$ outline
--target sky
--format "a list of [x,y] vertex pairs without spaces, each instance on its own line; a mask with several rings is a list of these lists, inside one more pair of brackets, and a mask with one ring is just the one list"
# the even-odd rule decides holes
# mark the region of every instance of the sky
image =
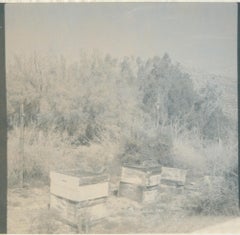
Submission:
[[13,55],[27,55],[35,52],[41,54],[48,53],[61,54],[71,61],[77,58],[81,50],[91,51],[95,50],[118,57],[129,56],[138,56],[143,57],[162,56],[166,51],[173,60],[180,63],[186,67],[202,70],[208,73],[213,73],[231,77],[237,77],[237,3],[231,3],[71,3],[60,3],[56,4],[50,3],[40,4],[7,4],[5,12],[6,34],[6,53],[7,59],[11,59]]

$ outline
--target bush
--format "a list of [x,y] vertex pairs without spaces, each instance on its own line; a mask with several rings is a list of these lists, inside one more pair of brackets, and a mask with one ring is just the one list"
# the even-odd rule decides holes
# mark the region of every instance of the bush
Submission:
[[130,162],[139,164],[147,161],[151,161],[157,164],[167,165],[172,164],[170,157],[171,156],[172,142],[171,137],[166,133],[157,129],[152,130],[148,130],[148,132],[142,132],[135,136],[131,136],[125,141],[124,148],[122,156],[122,162]]
[[[69,168],[75,168],[77,165],[79,157],[74,153],[74,149],[69,150],[68,143],[64,138],[64,136],[61,136],[53,132],[46,135],[39,131],[35,129],[26,128],[24,132],[24,159],[21,158],[19,151],[19,129],[15,127],[15,130],[9,132],[8,137],[8,186],[13,187],[19,185],[21,182],[22,174],[24,175],[24,184],[33,184],[37,183],[48,184],[49,182],[49,171],[54,169]],[[67,152],[71,150],[71,153]]]
[[238,196],[237,181],[233,179],[227,179],[223,177],[205,177],[205,181],[202,186],[201,193],[199,197],[195,198],[195,206],[193,210],[196,214],[211,215],[239,215],[238,200]]

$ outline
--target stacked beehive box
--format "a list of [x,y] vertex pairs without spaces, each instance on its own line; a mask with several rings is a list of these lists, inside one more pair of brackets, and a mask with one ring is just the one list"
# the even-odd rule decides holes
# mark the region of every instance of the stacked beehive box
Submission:
[[153,167],[148,167],[128,165],[124,165],[122,168],[121,176],[121,180],[119,186],[119,196],[127,197],[127,198],[140,202],[147,203],[151,203],[155,201],[158,195],[159,191],[159,185],[161,177],[161,166]]
[[58,172],[51,172],[50,175],[51,182],[50,187],[50,205],[53,210],[57,211],[60,217],[72,225],[77,225],[79,228],[86,227],[83,229],[86,233],[88,225],[94,223],[106,217],[107,216],[107,212],[105,204],[108,196],[109,188],[109,178],[107,174],[102,174],[84,173],[77,170],[72,171]]
[[182,169],[166,167],[162,167],[161,182],[160,186],[161,192],[165,192],[178,193],[182,192],[184,190],[184,186],[185,184],[187,171]]

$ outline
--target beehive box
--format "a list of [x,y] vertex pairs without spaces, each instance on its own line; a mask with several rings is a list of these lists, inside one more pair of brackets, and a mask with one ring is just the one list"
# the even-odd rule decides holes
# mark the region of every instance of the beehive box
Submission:
[[73,201],[51,194],[50,197],[50,201],[51,209],[53,209],[58,214],[59,218],[60,218],[65,221],[69,224],[74,226],[78,226],[79,221],[82,219],[86,219],[86,216],[89,220],[94,221],[99,220],[106,217],[107,215],[106,201],[106,197],[98,199],[87,201],[83,203],[81,203]]
[[68,223],[72,225],[78,226],[77,225],[77,204],[78,202],[71,201],[67,199],[59,197],[53,194],[50,194],[50,203],[51,209],[55,211],[59,218],[62,219]]
[[159,185],[161,178],[161,166],[153,167],[133,166],[124,165],[122,168],[121,177],[121,182],[122,182],[149,187]]
[[183,193],[184,189],[184,186],[173,185],[169,185],[161,184],[159,188],[160,188],[161,195],[163,192],[163,194],[165,193],[169,195],[170,194],[175,195],[173,194],[178,194]]
[[55,195],[72,201],[79,202],[87,200],[95,199],[108,196],[109,184],[109,178],[107,174],[102,174],[84,173],[78,170],[71,170],[73,171],[55,172],[50,172],[50,193]]
[[158,196],[159,192],[159,187],[157,186],[150,187],[146,187],[139,185],[124,182],[120,182],[119,187],[119,196],[125,197],[135,201],[148,204],[148,203],[152,203],[155,202]]
[[70,224],[79,226],[79,221],[83,220],[92,221],[92,222],[107,217],[107,212],[105,204],[108,196],[109,188],[109,178],[107,174],[102,174],[84,173],[77,170],[72,171],[56,172],[50,172],[50,203],[51,209],[55,210],[60,215],[58,216]]
[[166,167],[162,167],[161,181],[161,185],[178,186],[184,186],[186,181],[186,177],[187,171],[182,169]]

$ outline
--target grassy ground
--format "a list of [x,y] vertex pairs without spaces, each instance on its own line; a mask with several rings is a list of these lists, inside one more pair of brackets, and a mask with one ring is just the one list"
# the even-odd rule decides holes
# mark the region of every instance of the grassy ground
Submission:
[[[190,215],[182,210],[172,210],[170,206],[164,208],[158,205],[159,206],[153,208],[149,207],[148,210],[141,208],[138,203],[136,203],[125,198],[120,198],[111,196],[108,201],[111,216],[105,221],[91,228],[91,233],[188,233],[196,231],[215,224],[227,221],[234,217],[214,216],[204,216]],[[15,233],[77,233],[77,229],[76,229],[61,222],[56,219],[56,215],[48,209],[49,201],[49,187],[42,187],[18,189],[9,189],[8,194],[8,233],[14,234]]]

